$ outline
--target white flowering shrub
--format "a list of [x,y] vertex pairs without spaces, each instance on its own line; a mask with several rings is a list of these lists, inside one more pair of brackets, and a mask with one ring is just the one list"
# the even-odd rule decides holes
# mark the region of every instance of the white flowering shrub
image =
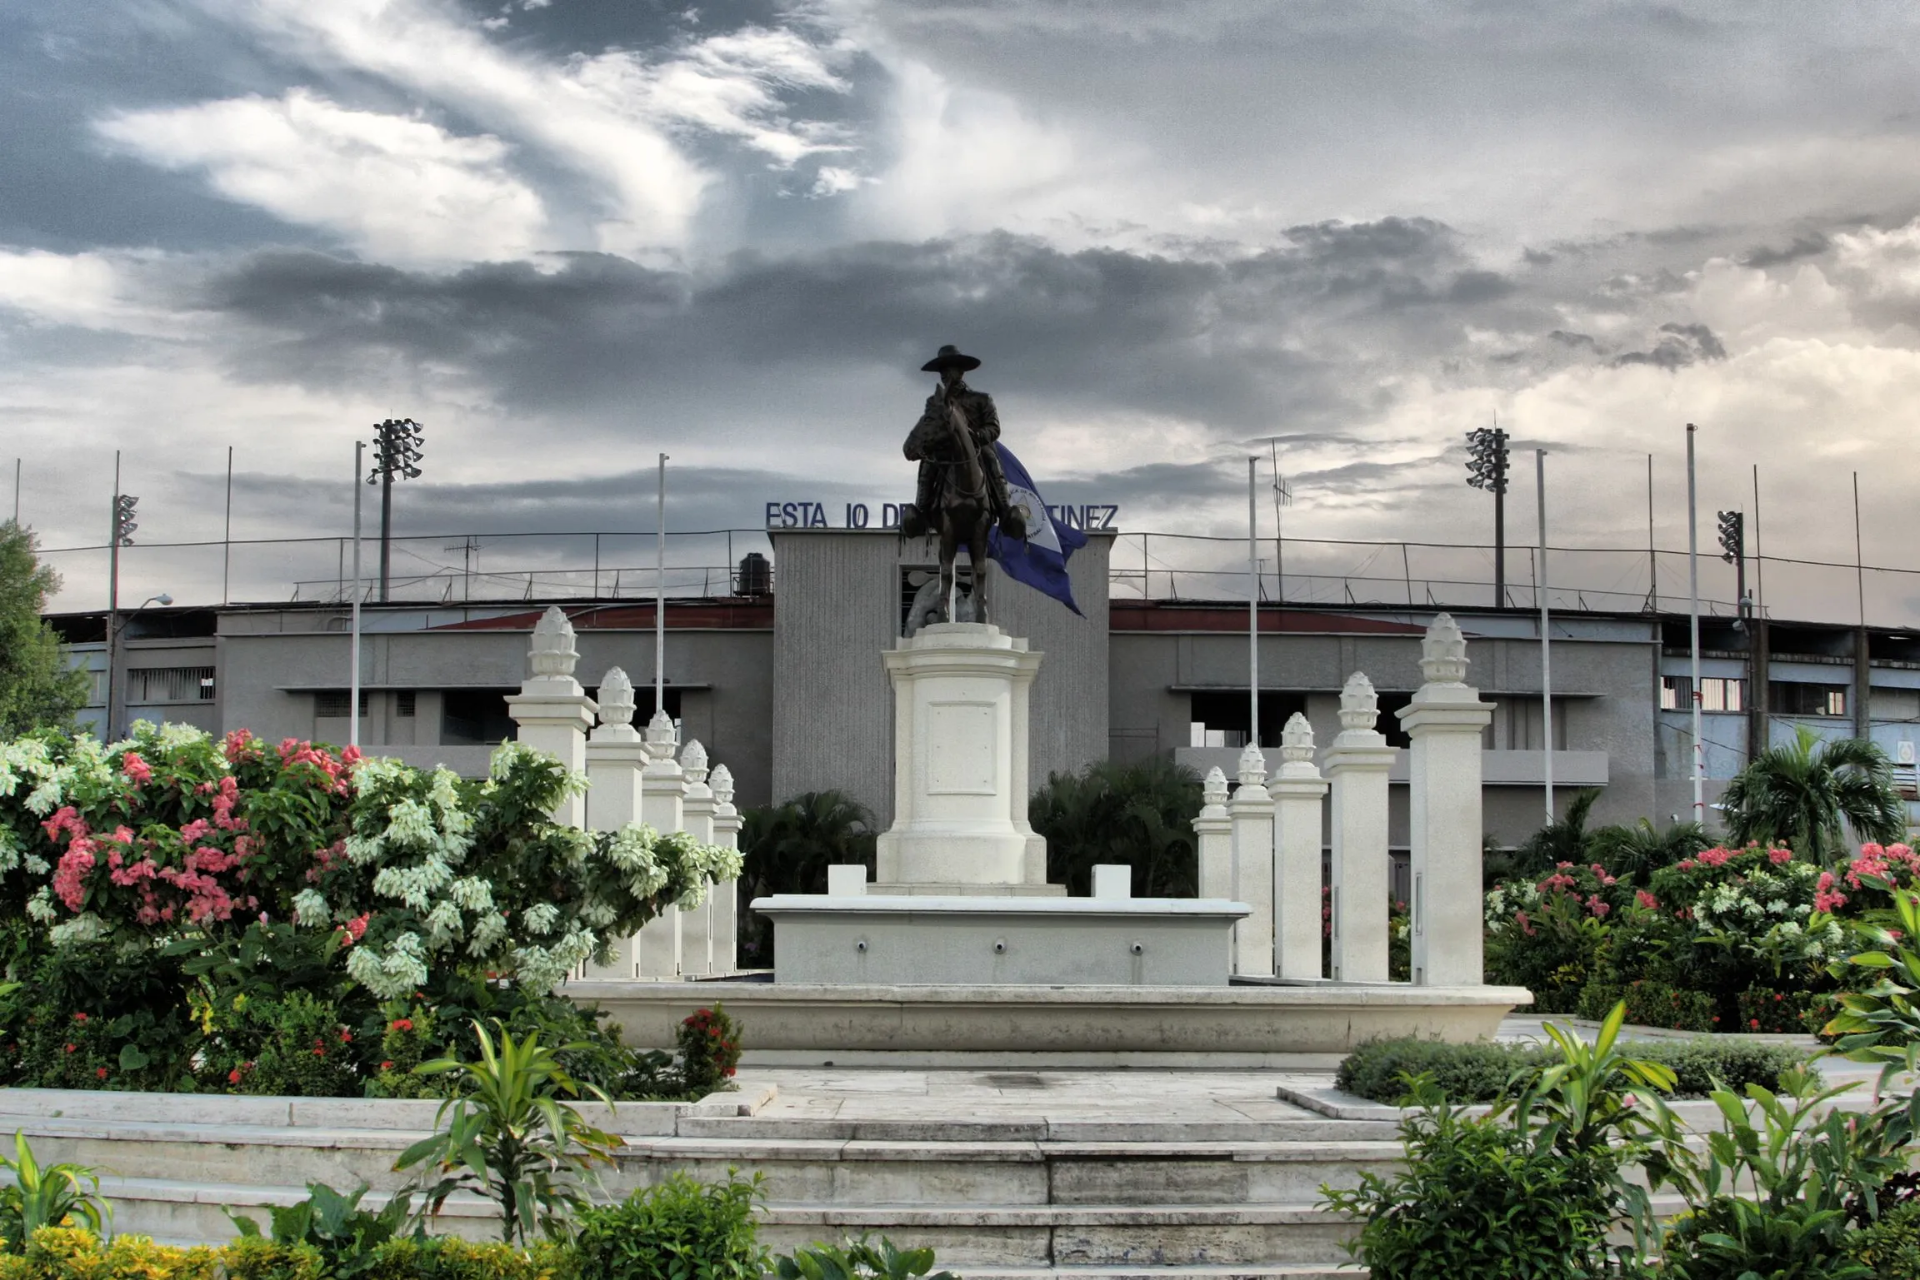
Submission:
[[218,741],[191,727],[139,725],[127,741],[103,746],[90,738],[43,734],[0,743],[0,910],[58,943],[119,937],[156,943],[200,935],[213,945],[259,920],[335,935],[349,976],[380,999],[408,997],[443,967],[507,977],[543,991],[672,904],[697,906],[710,882],[732,880],[741,867],[737,852],[636,824],[612,833],[589,832],[550,821],[551,810],[586,783],[556,760],[513,742],[499,748],[484,782],[289,740],[274,749],[242,732]]

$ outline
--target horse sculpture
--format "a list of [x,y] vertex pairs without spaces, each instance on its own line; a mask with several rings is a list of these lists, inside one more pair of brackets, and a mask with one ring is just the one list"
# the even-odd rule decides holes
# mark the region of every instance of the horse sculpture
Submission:
[[932,511],[925,513],[930,530],[939,537],[940,594],[933,618],[915,619],[915,623],[952,620],[957,608],[955,561],[960,545],[966,545],[973,570],[969,599],[974,622],[988,623],[988,543],[997,515],[1004,534],[1014,537],[1025,537],[1023,514],[1018,508],[998,513],[991,484],[979,455],[979,447],[962,410],[943,395],[935,395],[908,436],[907,456],[932,460],[941,470],[939,495]]

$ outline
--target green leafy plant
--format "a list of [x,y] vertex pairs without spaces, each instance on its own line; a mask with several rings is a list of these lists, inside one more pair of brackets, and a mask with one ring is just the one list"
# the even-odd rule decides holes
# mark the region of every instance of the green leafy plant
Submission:
[[757,1280],[766,1273],[767,1251],[758,1244],[753,1214],[762,1178],[739,1178],[731,1170],[725,1183],[702,1184],[685,1174],[673,1174],[654,1186],[638,1190],[621,1203],[581,1211],[575,1241],[582,1273],[600,1280]]
[[1356,1188],[1322,1188],[1323,1204],[1361,1220],[1348,1249],[1376,1280],[1412,1280],[1443,1276],[1472,1277],[1476,1280],[1564,1280],[1569,1276],[1600,1276],[1626,1273],[1626,1263],[1608,1248],[1607,1235],[1615,1217],[1612,1188],[1617,1162],[1606,1149],[1569,1155],[1498,1115],[1478,1118],[1467,1115],[1423,1078],[1413,1080],[1408,1100],[1419,1109],[1400,1125],[1406,1158],[1398,1172],[1386,1177],[1367,1171]]
[[1197,845],[1191,823],[1202,804],[1202,783],[1195,771],[1158,756],[1137,763],[1095,762],[1078,774],[1053,773],[1033,794],[1028,811],[1033,829],[1047,839],[1049,881],[1067,884],[1070,894],[1090,893],[1092,867],[1097,864],[1126,864],[1132,868],[1132,892],[1139,897],[1193,897],[1198,890]]
[[[475,1025],[480,1060],[471,1063],[443,1057],[416,1068],[423,1075],[454,1073],[463,1093],[442,1103],[435,1122],[440,1131],[410,1146],[395,1164],[396,1171],[427,1165],[416,1186],[424,1192],[421,1218],[437,1213],[450,1193],[473,1189],[500,1204],[503,1241],[525,1244],[538,1231],[564,1235],[570,1216],[586,1208],[595,1163],[611,1164],[622,1139],[590,1126],[562,1097],[577,1097],[583,1087],[565,1071],[559,1055],[574,1046],[546,1047],[535,1032],[518,1039],[496,1021],[497,1046],[485,1027]],[[596,1085],[584,1088],[603,1102],[611,1102]]]
[[[309,1245],[320,1253],[329,1274],[337,1280],[349,1280],[369,1270],[376,1263],[378,1248],[397,1237],[407,1220],[412,1196],[404,1193],[391,1197],[377,1213],[359,1207],[369,1188],[365,1184],[344,1196],[325,1183],[308,1183],[309,1198],[292,1205],[270,1209],[270,1238],[276,1245]],[[227,1210],[227,1215],[244,1238],[262,1238],[261,1226],[253,1218]]]
[[1711,1094],[1723,1122],[1700,1143],[1657,1098],[1648,1108],[1659,1142],[1646,1153],[1644,1164],[1651,1188],[1671,1187],[1685,1199],[1689,1212],[1676,1221],[1663,1242],[1666,1271],[1677,1280],[1709,1280],[1749,1274],[1792,1280],[1866,1280],[1872,1270],[1850,1257],[1846,1231],[1850,1202],[1875,1202],[1886,1179],[1905,1167],[1913,1133],[1913,1100],[1880,1116],[1854,1117],[1828,1106],[1844,1089],[1823,1089],[1810,1073],[1792,1072],[1778,1093],[1750,1084],[1742,1096],[1724,1088]]
[[840,1246],[818,1243],[774,1259],[774,1273],[781,1280],[913,1280],[919,1276],[932,1280],[960,1280],[953,1272],[941,1271],[928,1276],[936,1260],[933,1248],[900,1249],[884,1235],[875,1244],[863,1235]]
[[1835,1037],[1834,1051],[1854,1061],[1881,1064],[1880,1088],[1884,1092],[1892,1075],[1920,1071],[1920,1008],[1916,1008],[1915,997],[1920,988],[1920,952],[1911,944],[1920,939],[1920,891],[1897,887],[1889,880],[1869,877],[1866,882],[1889,893],[1898,934],[1875,921],[1857,923],[1853,929],[1865,948],[1833,964],[1834,976],[1845,979],[1851,971],[1880,976],[1864,991],[1843,993],[1837,997],[1840,1009],[1824,1030]]
[[35,1232],[47,1227],[78,1226],[99,1234],[111,1215],[110,1206],[99,1196],[99,1178],[93,1168],[71,1163],[39,1164],[22,1132],[16,1131],[13,1158],[0,1155],[0,1168],[10,1175],[10,1182],[0,1186],[0,1233],[9,1252],[22,1253]]

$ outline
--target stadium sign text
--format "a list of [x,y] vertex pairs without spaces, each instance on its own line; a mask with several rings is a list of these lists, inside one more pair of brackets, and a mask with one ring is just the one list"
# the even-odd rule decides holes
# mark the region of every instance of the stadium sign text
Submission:
[[[866,503],[844,503],[841,523],[830,523],[826,505],[811,501],[767,501],[765,505],[765,527],[771,529],[811,528],[878,529],[896,529],[900,526],[902,503],[885,503],[872,506]],[[1080,505],[1048,505],[1048,511],[1057,522],[1068,527],[1088,531],[1117,531],[1118,504],[1084,504]]]

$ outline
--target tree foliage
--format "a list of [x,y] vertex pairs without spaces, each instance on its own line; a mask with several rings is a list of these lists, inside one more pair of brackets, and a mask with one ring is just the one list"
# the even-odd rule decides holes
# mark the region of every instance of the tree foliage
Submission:
[[876,820],[869,809],[842,791],[806,792],[779,804],[745,810],[739,841],[743,869],[738,881],[740,963],[746,967],[763,967],[772,964],[774,939],[770,921],[751,911],[749,904],[757,897],[790,893],[825,893],[829,865],[865,865],[871,880],[875,867]]
[[1098,864],[1125,864],[1131,866],[1133,894],[1143,897],[1191,897],[1197,894],[1197,842],[1191,825],[1203,804],[1201,780],[1194,771],[1159,757],[1132,764],[1098,761],[1076,775],[1054,773],[1032,797],[1029,809],[1031,825],[1048,843],[1048,881],[1067,884],[1069,894],[1086,896],[1091,890],[1092,867]]
[[1759,755],[1729,783],[1722,798],[1731,843],[1785,844],[1810,861],[1829,866],[1845,851],[1848,826],[1861,841],[1888,843],[1902,839],[1907,828],[1905,807],[1893,785],[1891,763],[1880,748],[1866,739],[1850,738],[1821,741],[1813,731],[1800,726],[1793,743],[1774,747]]
[[49,599],[61,585],[54,570],[38,562],[36,536],[11,520],[0,522],[0,740],[43,727],[69,729],[74,715],[87,701],[88,677],[85,671],[70,669],[66,652],[51,627],[41,618]]

